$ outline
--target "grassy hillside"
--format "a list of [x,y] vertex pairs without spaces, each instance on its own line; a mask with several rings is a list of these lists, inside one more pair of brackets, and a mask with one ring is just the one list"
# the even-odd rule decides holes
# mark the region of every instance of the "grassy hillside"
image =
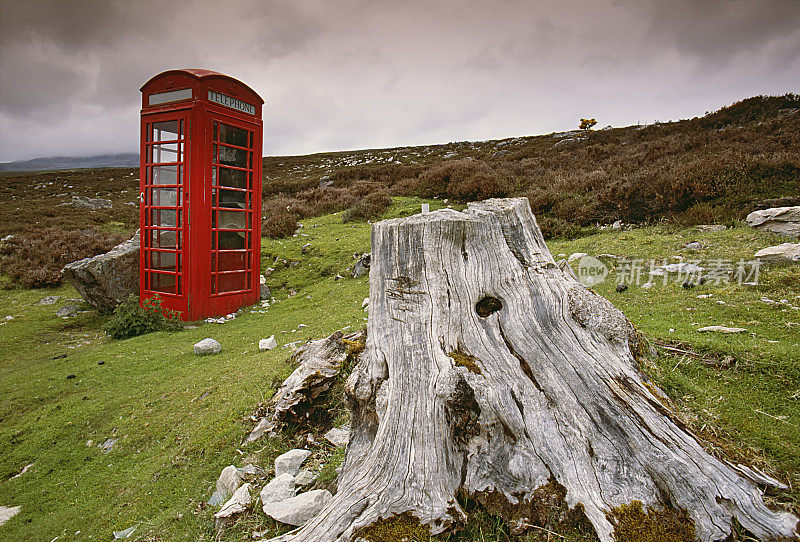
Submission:
[[[277,301],[268,308],[247,307],[225,325],[197,323],[179,332],[161,332],[119,341],[107,338],[100,329],[109,317],[88,309],[69,319],[55,316],[57,310],[79,295],[68,285],[42,289],[22,289],[0,274],[0,496],[0,505],[22,505],[22,513],[0,528],[2,540],[110,540],[114,531],[138,525],[131,541],[214,540],[213,509],[205,504],[224,465],[254,463],[269,469],[275,456],[295,446],[308,444],[302,431],[289,431],[277,438],[241,445],[253,424],[249,417],[291,371],[290,350],[258,351],[258,340],[274,334],[281,345],[364,326],[367,314],[360,306],[369,289],[367,278],[348,278],[353,253],[369,251],[369,223],[342,221],[342,212],[376,191],[393,195],[393,203],[380,219],[413,214],[426,202],[434,209],[462,200],[494,195],[528,194],[539,220],[555,237],[548,242],[554,257],[573,253],[610,254],[629,260],[749,260],[758,248],[785,240],[744,227],[738,220],[762,200],[800,195],[800,116],[796,97],[747,100],[702,118],[667,124],[594,131],[578,142],[555,145],[569,136],[552,135],[425,147],[265,158],[265,216],[287,211],[304,224],[294,237],[262,240],[262,266],[276,269],[267,280]],[[614,286],[622,276],[613,274],[594,289],[618,306],[657,348],[658,355],[642,358],[643,369],[667,392],[675,408],[713,454],[755,466],[792,486],[790,491],[768,493],[770,502],[800,511],[800,274],[797,266],[763,268],[758,286],[705,284],[687,291],[676,281],[616,293]],[[111,234],[136,228],[137,170],[109,169],[3,175],[0,179],[0,236],[22,233],[34,227],[83,228],[90,226]],[[515,538],[501,521],[464,502],[475,515],[466,531],[445,538],[452,541],[546,541],[558,537],[540,529]],[[224,532],[222,540],[250,540],[252,531],[274,534],[285,530],[256,509]],[[323,469],[322,482],[330,484],[342,456],[326,445],[315,445],[312,462]],[[75,195],[111,199],[114,208],[91,211],[58,206]],[[208,336],[221,341],[223,352],[211,357],[194,357],[191,345]],[[593,540],[577,528],[547,523],[547,528],[568,540]],[[697,328],[713,324],[743,327],[748,332],[732,335],[699,333]],[[632,230],[596,230],[595,224],[619,219],[643,224]],[[734,227],[711,233],[691,226],[695,223],[724,222]],[[55,306],[36,305],[46,295],[62,296]],[[697,240],[702,248],[689,250],[686,243]],[[323,190],[320,181],[334,183]]]
[[[283,264],[268,280],[278,300],[269,309],[247,308],[227,324],[204,324],[175,333],[156,333],[121,341],[110,340],[99,331],[106,318],[90,310],[69,320],[56,317],[54,312],[76,293],[68,286],[47,290],[11,289],[0,294],[0,317],[14,316],[1,325],[0,394],[4,399],[0,412],[0,503],[22,505],[22,513],[0,529],[0,536],[8,540],[99,539],[138,523],[135,540],[214,540],[212,509],[202,503],[211,495],[216,477],[225,465],[254,462],[269,469],[273,457],[299,443],[296,432],[247,446],[240,445],[253,423],[247,417],[291,370],[288,349],[258,352],[258,340],[274,333],[281,344],[323,336],[337,329],[363,327],[366,317],[360,302],[368,293],[367,279],[334,278],[352,264],[352,253],[369,249],[369,225],[342,223],[341,213],[307,220],[297,236],[284,240],[264,240],[262,265]],[[751,464],[800,488],[800,352],[797,329],[800,312],[800,270],[785,267],[766,269],[758,287],[704,285],[688,292],[675,283],[646,290],[635,286],[623,293],[614,292],[615,276],[595,288],[622,309],[651,341],[691,353],[686,355],[662,349],[659,356],[643,359],[645,369],[670,396],[678,410],[714,454]],[[607,232],[572,241],[551,241],[553,255],[576,252],[611,253],[629,258],[750,258],[756,249],[779,240],[742,226],[714,233],[655,226],[623,232]],[[507,537],[504,524],[479,511],[471,528],[450,540],[547,540],[535,532],[521,538]],[[228,530],[222,540],[247,540],[252,531],[280,532],[280,528],[256,510]],[[215,357],[195,357],[191,346],[206,336],[220,340],[224,351]],[[708,323],[747,327],[743,335],[708,335],[695,331]],[[328,477],[341,457],[324,445],[317,447],[314,462],[327,462]],[[422,200],[398,200],[384,216],[397,216],[417,211]],[[771,493],[774,502],[800,505],[800,492]],[[56,306],[35,305],[43,295],[63,296]],[[706,247],[698,254],[682,247],[696,239]],[[562,527],[561,534],[575,540],[592,540]],[[117,443],[107,453],[98,445],[115,438]],[[23,476],[12,478],[27,464],[34,464]],[[311,242],[313,249],[304,255],[300,247]],[[760,301],[762,297],[778,300],[777,306]]]

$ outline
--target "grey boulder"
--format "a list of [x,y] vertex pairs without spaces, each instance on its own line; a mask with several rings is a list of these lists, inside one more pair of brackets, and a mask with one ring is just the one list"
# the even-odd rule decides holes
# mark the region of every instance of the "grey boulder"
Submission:
[[793,237],[800,237],[800,206],[793,206],[789,207],[778,207],[755,211],[749,214],[746,219],[751,226],[758,229]]
[[294,477],[288,473],[284,473],[272,480],[265,485],[260,494],[262,504],[265,504],[284,501],[295,496],[295,486]]
[[111,311],[131,294],[138,295],[139,289],[139,251],[140,241],[138,230],[132,238],[118,245],[107,253],[73,262],[66,265],[63,270],[64,276],[89,304],[102,311]]
[[229,465],[223,469],[216,483],[216,490],[208,502],[211,505],[218,505],[222,503],[231,496],[242,483],[242,478],[239,470],[233,465]]
[[267,503],[263,505],[263,511],[269,516],[279,522],[294,526],[301,526],[317,515],[332,498],[332,494],[326,490],[313,490],[279,502]]
[[791,243],[784,243],[778,245],[767,247],[756,252],[754,257],[759,260],[774,263],[800,263],[800,243],[795,244]]
[[311,451],[300,449],[293,449],[279,456],[275,460],[275,471],[276,477],[282,474],[287,473],[291,474],[294,478],[299,473],[300,467],[305,460],[312,455]]

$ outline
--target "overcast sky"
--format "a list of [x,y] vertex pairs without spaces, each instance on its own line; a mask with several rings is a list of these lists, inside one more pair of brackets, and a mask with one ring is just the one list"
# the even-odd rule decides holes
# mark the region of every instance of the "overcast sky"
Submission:
[[603,0],[591,1],[283,0],[99,0],[0,0],[0,161],[59,155],[71,156],[138,151],[139,87],[152,76],[168,69],[188,67],[212,69],[245,81],[266,99],[263,112],[265,128],[264,154],[272,155],[493,139],[575,129],[580,117],[596,117],[599,128],[693,117],[754,95],[800,92],[800,1]]

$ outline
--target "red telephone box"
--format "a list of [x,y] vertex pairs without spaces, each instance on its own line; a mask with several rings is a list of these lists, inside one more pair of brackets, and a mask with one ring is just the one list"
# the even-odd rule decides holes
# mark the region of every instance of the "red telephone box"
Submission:
[[144,299],[158,295],[164,307],[177,310],[185,321],[229,313],[245,305],[256,303],[260,296],[260,233],[262,166],[262,98],[248,86],[234,78],[208,70],[187,69],[167,71],[155,76],[142,86],[140,161],[140,298]]

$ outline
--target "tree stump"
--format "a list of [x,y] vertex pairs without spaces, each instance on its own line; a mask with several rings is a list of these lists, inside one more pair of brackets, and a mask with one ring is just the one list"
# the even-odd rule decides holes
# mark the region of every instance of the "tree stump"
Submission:
[[299,542],[382,540],[375,533],[425,531],[436,535],[467,520],[455,495],[473,496],[501,511],[517,528],[526,526],[526,514],[546,487],[559,487],[569,508],[584,513],[602,542],[612,542],[626,511],[673,512],[686,519],[688,538],[718,542],[731,534],[733,520],[764,540],[798,540],[798,518],[766,508],[757,483],[774,482],[744,467],[729,465],[709,455],[665,405],[662,393],[638,370],[634,354],[638,346],[636,330],[618,309],[558,269],[525,199],[492,200],[470,205],[464,212],[447,209],[378,223],[373,226],[367,347],[345,385],[352,413],[352,432],[336,496],[324,510],[302,528],[272,540]]

